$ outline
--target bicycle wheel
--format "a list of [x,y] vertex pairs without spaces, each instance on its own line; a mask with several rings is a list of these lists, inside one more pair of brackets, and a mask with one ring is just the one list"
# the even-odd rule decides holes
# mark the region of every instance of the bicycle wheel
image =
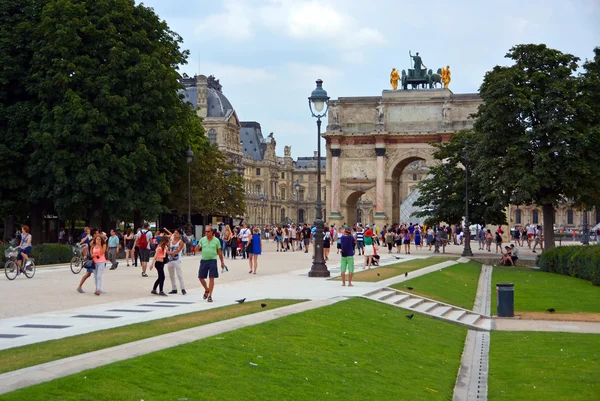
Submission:
[[75,256],[71,259],[70,266],[71,270],[74,274],[78,274],[81,272],[82,268],[83,265],[80,257],[76,256]]
[[33,278],[35,274],[36,270],[34,260],[30,259],[30,264],[23,268],[23,272],[27,278]]
[[17,276],[17,266],[15,262],[10,260],[5,263],[4,270],[6,277],[10,280],[14,280]]

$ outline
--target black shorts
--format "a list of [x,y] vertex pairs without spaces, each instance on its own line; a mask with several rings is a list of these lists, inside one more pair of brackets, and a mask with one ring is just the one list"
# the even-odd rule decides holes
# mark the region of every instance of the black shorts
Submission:
[[310,239],[308,238],[304,238],[304,245],[308,246],[310,243]]
[[209,277],[212,278],[218,278],[219,276],[217,264],[217,259],[211,260],[201,260],[199,270],[198,277],[201,279],[205,279]]
[[150,249],[139,249],[140,259],[141,262],[149,262],[150,256]]

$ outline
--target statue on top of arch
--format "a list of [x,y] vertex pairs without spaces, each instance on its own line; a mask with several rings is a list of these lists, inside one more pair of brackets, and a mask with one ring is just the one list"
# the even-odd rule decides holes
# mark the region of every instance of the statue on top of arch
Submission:
[[432,69],[428,69],[424,64],[422,59],[418,52],[414,56],[409,49],[409,56],[411,59],[411,65],[414,61],[414,67],[408,69],[408,74],[406,70],[402,70],[400,74],[395,68],[393,68],[390,77],[390,83],[393,91],[398,89],[398,81],[401,81],[401,88],[408,91],[408,86],[410,85],[412,89],[423,89],[427,88],[432,89],[436,88],[436,83],[447,89],[450,82],[450,69],[448,65],[446,68],[438,68],[435,74]]

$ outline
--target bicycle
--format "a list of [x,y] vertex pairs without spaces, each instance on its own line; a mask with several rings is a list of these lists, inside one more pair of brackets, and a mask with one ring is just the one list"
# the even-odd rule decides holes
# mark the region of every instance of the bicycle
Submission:
[[36,270],[34,260],[35,259],[29,258],[29,263],[21,267],[22,272],[20,272],[18,267],[17,262],[18,253],[21,251],[20,248],[14,247],[10,247],[5,250],[5,255],[8,260],[5,264],[4,269],[5,274],[8,279],[12,281],[21,273],[23,273],[28,278],[34,277]]
[[83,246],[81,244],[77,244],[72,246],[73,253],[74,255],[71,260],[70,262],[70,266],[72,273],[77,274],[79,274],[82,270],[85,259],[82,254],[82,250]]

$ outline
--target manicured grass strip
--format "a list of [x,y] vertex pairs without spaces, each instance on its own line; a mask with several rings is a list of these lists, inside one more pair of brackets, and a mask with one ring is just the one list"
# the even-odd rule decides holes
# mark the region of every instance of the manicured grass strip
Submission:
[[[353,281],[362,282],[376,282],[393,277],[404,274],[407,272],[451,260],[456,260],[456,258],[432,257],[424,259],[417,259],[376,268],[368,270],[357,271],[359,268],[362,269],[364,261],[364,257],[355,256],[355,273],[353,276]],[[337,277],[333,279],[341,282],[341,277]]]
[[[392,286],[394,288],[412,293],[467,309],[472,309],[474,304],[481,268],[481,264],[474,262],[467,263],[459,263],[441,270],[424,275]],[[412,291],[407,290],[408,286],[414,287]]]
[[[93,332],[76,336],[18,347],[0,351],[0,373],[11,371],[48,362],[115,346],[151,337],[195,327],[275,308],[302,302],[298,300],[278,300],[270,299],[249,302],[239,305],[233,305],[135,324]],[[268,303],[267,307],[263,309],[260,305],[263,302]]]
[[198,400],[378,400],[451,400],[467,329],[463,327],[420,315],[411,320],[405,318],[406,311],[359,297],[332,305],[238,330],[177,347],[105,366],[1,396],[0,400],[175,400],[179,399]]
[[600,313],[600,287],[592,285],[589,281],[553,273],[544,272],[528,268],[497,266],[493,267],[492,283],[492,314],[496,314],[496,304],[497,300],[495,295],[497,283],[515,283],[515,312],[544,312],[551,307],[558,313],[584,312],[589,313]]
[[488,387],[488,399],[492,401],[537,401],[542,400],[565,401],[578,401],[599,400],[600,393],[600,336],[595,334],[552,333],[538,332],[501,332],[493,331],[491,335],[490,352],[490,367]]

